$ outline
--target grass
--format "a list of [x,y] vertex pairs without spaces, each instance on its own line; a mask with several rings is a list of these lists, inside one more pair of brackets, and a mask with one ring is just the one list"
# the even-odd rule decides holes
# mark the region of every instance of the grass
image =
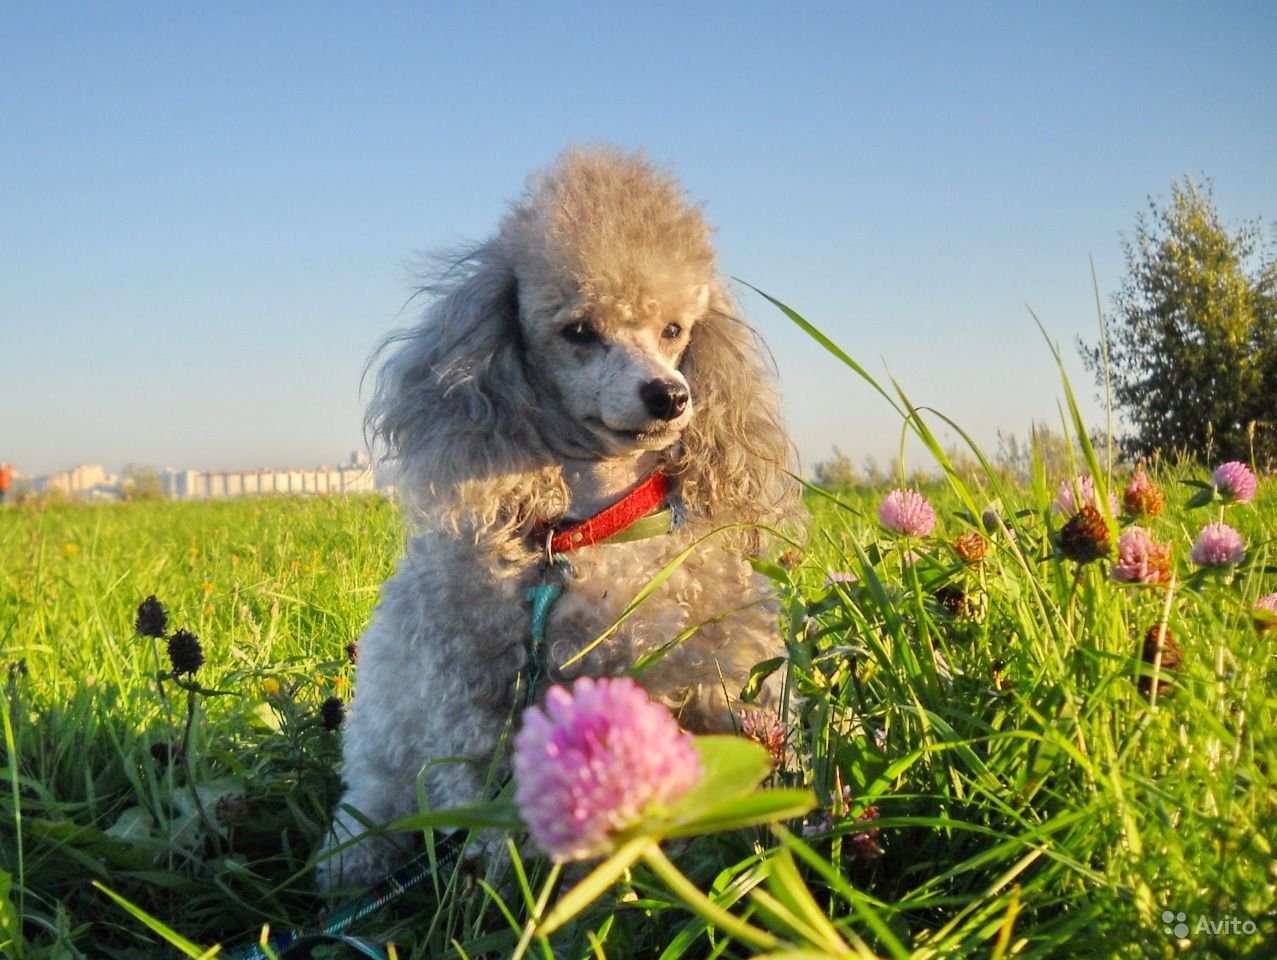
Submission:
[[[760,565],[780,587],[797,701],[788,757],[773,783],[812,789],[822,806],[804,820],[701,837],[648,852],[531,955],[677,958],[754,955],[721,911],[740,917],[780,954],[916,957],[1269,956],[1277,931],[1274,913],[1277,740],[1277,629],[1257,629],[1253,605],[1276,588],[1277,491],[1270,479],[1250,505],[1185,507],[1204,471],[1181,465],[1152,472],[1171,504],[1146,526],[1174,548],[1174,587],[1115,585],[1104,561],[1078,566],[1056,550],[1055,479],[1040,475],[1022,488],[990,469],[973,478],[948,477],[922,489],[940,516],[934,534],[909,541],[889,535],[875,521],[883,489],[812,491],[809,549]],[[323,701],[351,693],[348,655],[402,546],[398,515],[387,501],[375,497],[7,508],[0,512],[0,657],[5,745],[0,800],[0,954],[15,957],[191,957],[311,919],[317,908],[309,862],[337,798],[337,735],[324,726]],[[398,957],[509,956],[519,945],[529,913],[554,907],[546,864],[516,857],[516,878],[497,888],[459,870],[366,920],[353,932],[396,945]],[[167,604],[171,623],[199,634],[207,661],[186,686],[156,676],[166,668],[164,645],[134,634],[135,607],[151,593]],[[1221,514],[1247,538],[1247,559],[1229,574],[1194,573],[1187,552],[1198,529]],[[1143,637],[1164,615],[1184,658],[1165,686],[1139,685]],[[990,546],[982,562],[963,562],[953,546],[958,535],[978,532]],[[1163,911],[1184,912],[1188,939],[1164,931]],[[992,503],[1006,524],[989,528],[977,515]],[[349,947],[323,946],[315,956],[354,956]]]

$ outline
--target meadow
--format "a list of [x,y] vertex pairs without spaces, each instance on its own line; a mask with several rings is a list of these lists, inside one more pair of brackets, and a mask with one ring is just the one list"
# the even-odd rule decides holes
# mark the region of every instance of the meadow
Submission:
[[[1167,503],[1137,523],[1168,549],[1153,583],[1115,582],[1118,537],[1135,523],[1121,496],[1132,475],[1088,448],[1075,473],[1095,475],[1101,524],[1078,533],[1053,503],[1074,487],[1039,463],[1028,481],[1017,483],[991,465],[911,484],[937,514],[934,528],[902,530],[879,511],[891,487],[807,491],[812,522],[806,543],[757,563],[778,584],[794,699],[791,714],[755,735],[776,761],[761,789],[740,800],[810,791],[812,810],[662,844],[689,887],[651,858],[625,864],[563,916],[552,937],[529,937],[528,916],[542,916],[586,871],[560,873],[527,851],[515,854],[515,879],[493,885],[470,869],[449,870],[352,927],[353,940],[314,947],[313,957],[376,956],[715,957],[719,956],[1060,957],[1272,956],[1276,938],[1277,625],[1255,604],[1277,591],[1277,484],[1263,479],[1253,501],[1227,504],[1206,485],[1212,466],[1153,464],[1146,475]],[[318,910],[312,859],[339,793],[340,703],[351,696],[351,650],[403,543],[399,515],[387,499],[375,497],[29,505],[0,510],[0,665],[4,670],[4,761],[0,773],[0,954],[11,957],[159,957],[224,955],[272,930],[310,923]],[[197,635],[202,662],[175,678],[164,640],[138,633],[138,604],[153,594],[167,609],[167,628]],[[1223,519],[1244,537],[1245,556],[1212,565],[1195,564],[1190,550],[1204,525]]]

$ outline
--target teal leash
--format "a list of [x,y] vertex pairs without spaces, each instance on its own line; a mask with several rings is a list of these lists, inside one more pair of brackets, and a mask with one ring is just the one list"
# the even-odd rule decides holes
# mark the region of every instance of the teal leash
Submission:
[[459,830],[441,839],[434,848],[433,867],[430,851],[424,852],[377,884],[367,892],[335,909],[321,913],[317,924],[311,928],[295,928],[270,937],[265,946],[259,943],[243,947],[229,954],[232,960],[270,960],[283,957],[300,946],[322,942],[339,942],[351,947],[372,960],[386,960],[387,954],[381,946],[365,939],[347,936],[345,932],[350,926],[406,893],[434,874],[436,868],[441,872],[454,867],[465,839],[465,831]]
[[567,576],[571,569],[569,561],[561,554],[551,554],[547,548],[547,555],[541,564],[541,583],[526,590],[525,598],[532,606],[528,660],[526,668],[527,680],[524,696],[524,708],[532,705],[543,674],[547,672],[545,644],[546,625],[550,611],[565,589]]
[[[322,942],[338,942],[351,947],[372,960],[387,960],[387,954],[381,946],[366,939],[348,936],[344,933],[349,927],[420,884],[437,870],[451,869],[455,865],[464,841],[464,831],[459,830],[442,839],[436,846],[433,870],[429,852],[423,853],[387,877],[367,892],[333,911],[321,913],[315,927],[292,929],[271,937],[264,946],[259,943],[244,947],[229,954],[232,960],[274,960],[285,956],[300,946]],[[525,599],[532,605],[527,664],[517,681],[524,685],[524,707],[532,705],[540,682],[548,671],[545,638],[547,622],[551,610],[564,591],[572,568],[567,558],[551,548],[551,535],[546,535],[545,554],[540,566],[541,582],[525,591]],[[604,542],[621,542],[647,538],[670,532],[683,522],[684,513],[681,502],[674,498],[661,510],[637,521]]]
[[[333,910],[321,913],[315,926],[288,930],[271,937],[264,946],[258,942],[230,953],[231,960],[272,960],[284,957],[299,947],[324,942],[343,943],[371,960],[386,960],[388,955],[380,945],[366,939],[348,936],[345,932],[355,923],[373,913],[429,878],[436,869],[444,871],[454,867],[461,850],[465,831],[457,831],[442,839],[435,847],[434,870],[428,852],[421,854],[377,884],[366,893]],[[546,672],[545,634],[549,612],[563,593],[571,567],[564,555],[548,553],[541,566],[541,582],[526,591],[525,597],[532,607],[527,663],[519,682],[525,686],[524,707],[531,705],[542,677]]]

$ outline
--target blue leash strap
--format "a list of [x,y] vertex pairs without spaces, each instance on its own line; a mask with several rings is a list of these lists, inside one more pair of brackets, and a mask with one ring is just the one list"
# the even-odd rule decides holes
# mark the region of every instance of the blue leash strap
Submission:
[[562,554],[549,554],[547,546],[547,557],[541,564],[541,582],[526,591],[525,598],[532,605],[527,667],[526,688],[524,694],[524,708],[532,704],[539,683],[546,669],[545,650],[545,635],[547,622],[550,611],[565,589],[567,575],[571,568],[569,561]]
[[[347,936],[343,933],[353,924],[374,912],[419,884],[433,874],[430,854],[428,850],[394,872],[365,893],[332,910],[321,913],[317,925],[311,928],[295,928],[270,937],[266,945],[252,944],[230,953],[231,960],[268,960],[285,956],[299,946],[321,942],[341,942],[373,960],[386,960],[384,948],[365,939]],[[434,847],[435,862],[440,873],[454,866],[465,838],[465,830],[458,830],[440,840]]]

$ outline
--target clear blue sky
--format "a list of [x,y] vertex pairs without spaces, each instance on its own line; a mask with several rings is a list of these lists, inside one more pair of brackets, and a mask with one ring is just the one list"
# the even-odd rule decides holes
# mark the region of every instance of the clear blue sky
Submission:
[[[360,381],[366,359],[383,334],[413,319],[405,304],[421,254],[485,237],[527,176],[572,142],[603,140],[639,147],[672,168],[717,227],[722,269],[786,300],[878,375],[890,370],[917,403],[939,407],[993,450],[998,427],[1023,435],[1031,418],[1057,420],[1060,383],[1029,306],[1065,350],[1077,392],[1100,414],[1072,340],[1096,335],[1090,256],[1106,299],[1122,280],[1121,244],[1150,195],[1165,198],[1173,178],[1209,176],[1225,220],[1277,217],[1277,3],[780,4],[737,3],[199,4],[8,4],[0,36],[0,457],[33,474],[87,462],[213,468],[332,463],[362,445]],[[838,445],[855,459],[891,457],[900,433],[889,407],[754,294],[741,291],[746,313],[774,348],[791,428],[807,469]]]

